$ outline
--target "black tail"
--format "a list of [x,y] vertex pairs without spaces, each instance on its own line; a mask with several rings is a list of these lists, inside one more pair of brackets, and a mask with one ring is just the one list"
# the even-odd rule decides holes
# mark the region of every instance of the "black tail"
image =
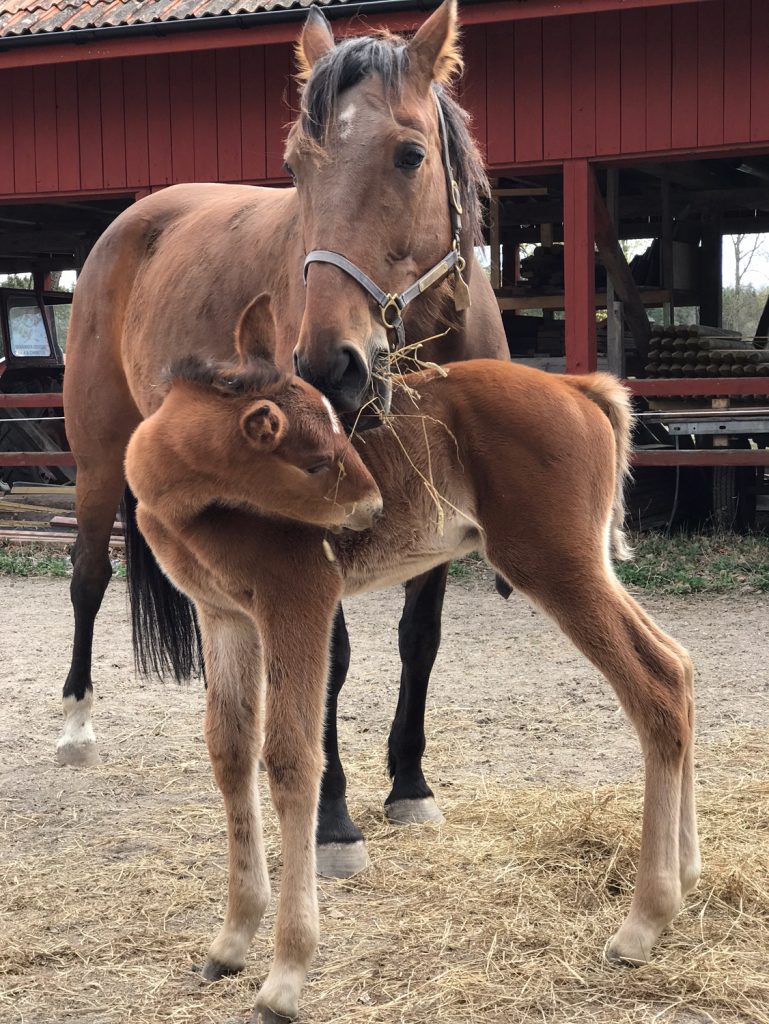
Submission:
[[171,673],[179,683],[202,673],[202,659],[201,640],[193,605],[186,596],[176,589],[161,570],[136,522],[137,500],[127,485],[120,509],[125,532],[126,570],[131,613],[134,657],[137,671],[144,675],[156,674],[161,678]]

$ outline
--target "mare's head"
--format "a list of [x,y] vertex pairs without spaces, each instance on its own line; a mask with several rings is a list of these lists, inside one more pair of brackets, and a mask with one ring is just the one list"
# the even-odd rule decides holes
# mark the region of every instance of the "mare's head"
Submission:
[[236,332],[237,363],[219,363],[187,357],[169,370],[170,387],[160,411],[165,436],[174,435],[174,447],[186,453],[187,461],[194,460],[206,485],[221,501],[247,504],[263,512],[323,527],[363,530],[371,527],[383,508],[379,489],[344,432],[328,399],[304,381],[275,369],[275,328],[267,295],[261,295],[242,314]]
[[[297,187],[305,252],[328,249],[349,259],[386,293],[400,293],[446,256],[453,246],[450,203],[442,153],[436,96],[444,112],[450,157],[464,207],[462,245],[468,259],[480,222],[478,190],[487,184],[480,159],[466,127],[466,115],[443,89],[462,62],[456,46],[456,0],[445,0],[409,41],[387,34],[334,41],[329,24],[317,8],[311,9],[296,51],[304,83],[301,115],[289,135],[284,159]],[[295,355],[296,372],[326,394],[340,413],[355,414],[373,402],[389,405],[388,343],[392,343],[375,302],[353,277],[332,263],[314,262],[307,267],[306,305]],[[432,329],[441,318],[451,286],[448,282],[415,299],[414,310],[436,300],[436,290],[444,297],[426,322]]]

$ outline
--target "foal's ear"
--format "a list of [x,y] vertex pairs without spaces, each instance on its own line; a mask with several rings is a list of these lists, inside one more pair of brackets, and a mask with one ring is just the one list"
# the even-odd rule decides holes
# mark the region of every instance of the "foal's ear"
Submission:
[[258,296],[245,308],[240,317],[235,332],[235,346],[240,362],[245,363],[254,358],[261,358],[274,365],[276,348],[276,328],[269,294],[263,293]]
[[287,421],[284,414],[276,404],[263,398],[251,404],[241,417],[240,426],[244,435],[250,443],[262,451],[266,452],[274,450],[280,442],[286,431]]
[[330,24],[318,6],[313,5],[310,9],[300,37],[296,45],[295,54],[298,71],[298,77],[300,81],[306,81],[309,76],[316,61],[325,54],[335,47],[335,43]]
[[418,30],[406,46],[409,59],[409,77],[416,86],[424,90],[428,89],[433,81],[446,84],[462,69],[462,57],[457,45],[457,0],[445,0]]

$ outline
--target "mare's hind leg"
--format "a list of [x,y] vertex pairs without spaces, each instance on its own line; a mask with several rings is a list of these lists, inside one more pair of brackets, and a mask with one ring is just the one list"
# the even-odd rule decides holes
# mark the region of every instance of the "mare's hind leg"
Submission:
[[251,619],[241,613],[225,614],[198,605],[198,619],[202,637],[207,680],[205,734],[214,774],[224,800],[228,828],[229,880],[227,907],[224,922],[210,949],[202,974],[210,982],[243,969],[249,944],[259,924],[270,898],[270,886],[263,846],[257,780],[257,764],[261,738],[262,658],[256,627]]
[[350,646],[342,605],[336,610],[330,656],[330,666],[325,714],[324,745],[325,765],[321,785],[316,836],[317,873],[326,877],[346,878],[366,869],[369,861],[363,834],[350,817],[346,802],[346,778],[339,754],[337,724],[338,697],[346,678],[350,659]]
[[410,581],[406,587],[406,601],[399,627],[399,647],[402,663],[402,670],[398,703],[388,742],[388,768],[394,784],[384,804],[389,821],[401,824],[438,823],[444,820],[422,771],[422,758],[425,747],[424,721],[428,684],[441,641],[441,618],[449,565],[444,565]]
[[[645,758],[646,774],[641,846],[636,884],[628,917],[611,940],[607,952],[610,959],[632,963],[647,962],[655,942],[680,909],[683,892],[682,877],[689,878],[697,854],[690,753],[694,715],[691,664],[683,649],[656,627],[602,565],[601,551],[580,560],[561,550],[556,571],[531,573],[522,589],[552,615],[575,644],[609,680],[638,733]],[[516,566],[492,559],[511,582],[516,583]]]
[[112,573],[109,557],[109,542],[113,524],[124,486],[122,460],[125,444],[110,457],[102,454],[97,461],[78,463],[76,512],[78,524],[78,536],[72,552],[73,570],[70,592],[74,614],[75,626],[71,665],[63,690],[64,729],[57,743],[56,753],[60,765],[85,766],[98,763],[99,759],[91,718],[93,691],[91,673],[94,624]]

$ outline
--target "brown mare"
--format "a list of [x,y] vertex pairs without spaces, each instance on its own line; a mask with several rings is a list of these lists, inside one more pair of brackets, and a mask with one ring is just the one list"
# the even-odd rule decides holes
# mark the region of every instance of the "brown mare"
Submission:
[[[476,548],[507,581],[550,616],[611,683],[639,736],[645,760],[646,787],[637,882],[627,918],[607,947],[611,960],[642,963],[700,875],[693,784],[693,686],[691,661],[683,648],[663,633],[616,581],[609,555],[624,550],[622,490],[629,456],[631,418],[627,394],[610,376],[561,377],[504,362],[484,360],[449,365],[445,378],[434,370],[408,376],[394,395],[390,428],[373,431],[351,445],[322,397],[301,380],[277,373],[271,362],[275,344],[264,296],[245,313],[236,338],[239,366],[188,360],[175,368],[166,400],[135,432],[126,459],[127,478],[138,499],[137,518],[129,517],[129,588],[134,599],[152,587],[157,604],[170,583],[158,572],[153,582],[137,571],[138,525],[167,574],[194,601],[203,639],[207,680],[206,739],[228,818],[230,878],[225,922],[211,949],[205,977],[241,969],[270,894],[256,798],[256,765],[260,744],[281,829],[283,867],[273,967],[258,996],[255,1020],[274,1021],[297,1014],[298,995],[318,939],[314,835],[323,756],[321,735],[330,638],[336,606],[342,596],[396,583]],[[167,622],[148,622],[134,643],[173,643]],[[357,530],[324,535],[323,526]]]
[[[328,396],[337,410],[353,419],[374,399],[388,403],[387,352],[403,336],[382,323],[399,323],[397,305],[384,312],[349,267],[362,271],[388,295],[401,294],[439,263],[435,282],[402,311],[409,344],[449,329],[445,337],[424,346],[422,357],[439,362],[475,357],[505,357],[506,344],[491,287],[472,255],[480,224],[478,192],[486,186],[482,166],[466,128],[464,114],[442,88],[458,65],[455,0],[446,0],[407,44],[395,37],[353,38],[336,45],[323,15],[312,9],[297,48],[305,79],[301,115],[289,134],[286,157],[297,187],[277,189],[211,184],[175,185],[143,199],[121,215],[102,236],[87,261],[76,287],[64,395],[68,435],[78,466],[77,514],[79,527],[71,589],[76,631],[71,666],[64,688],[65,727],[57,751],[63,764],[88,764],[98,759],[91,719],[91,654],[94,623],[111,573],[107,542],[124,486],[123,457],[132,429],[159,405],[158,384],[164,367],[189,353],[227,359],[238,314],[256,293],[271,291],[278,330],[276,360],[283,371],[293,368]],[[421,768],[425,692],[438,647],[446,568],[440,567],[409,584],[399,637],[403,668],[398,709],[388,744],[393,786],[386,805],[393,820],[419,820],[439,816]],[[335,627],[326,734],[326,765],[319,817],[319,861],[325,874],[348,874],[366,864],[362,834],[349,818],[336,736],[336,703],[349,663],[349,642],[340,608]],[[448,154],[463,209],[461,223],[451,198],[436,98],[444,120]],[[343,256],[351,265],[315,261],[303,267],[306,254],[320,250]],[[457,275],[454,231],[465,268],[463,281]],[[182,675],[191,665],[175,665]]]

